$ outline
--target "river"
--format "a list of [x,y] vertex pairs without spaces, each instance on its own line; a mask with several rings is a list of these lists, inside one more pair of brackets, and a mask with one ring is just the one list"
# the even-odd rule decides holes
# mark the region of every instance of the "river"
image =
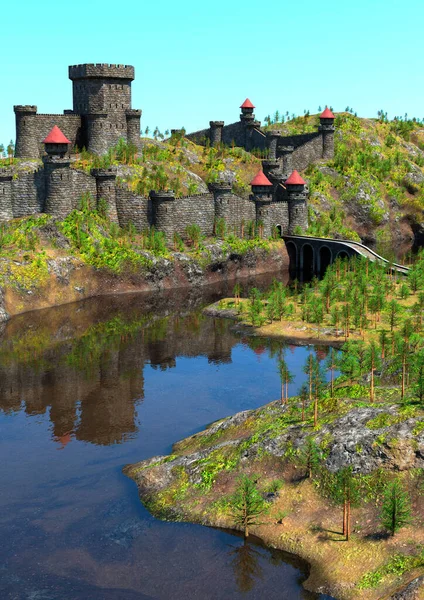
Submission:
[[[223,291],[215,291],[201,298],[194,293],[169,294],[167,298],[141,297],[102,298],[16,317],[5,326],[0,343],[0,540],[0,597],[4,600],[103,600],[260,598],[289,600],[324,598],[304,591],[305,566],[289,554],[265,548],[253,539],[246,544],[239,535],[190,524],[162,522],[155,519],[140,504],[135,485],[122,474],[122,466],[151,456],[169,453],[174,442],[204,428],[208,423],[241,410],[254,408],[279,397],[280,385],[276,365],[280,342],[242,338],[231,331],[231,322],[203,317],[198,310],[204,303],[216,299]],[[296,377],[289,390],[294,394],[305,377],[301,370],[309,349],[293,346],[286,349],[288,364]]]

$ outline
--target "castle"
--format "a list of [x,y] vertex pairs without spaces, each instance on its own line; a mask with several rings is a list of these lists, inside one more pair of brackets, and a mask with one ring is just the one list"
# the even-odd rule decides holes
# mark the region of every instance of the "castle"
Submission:
[[132,223],[139,232],[152,226],[164,232],[169,242],[176,233],[184,236],[187,225],[198,224],[203,235],[212,236],[218,220],[224,221],[229,231],[241,233],[249,222],[257,225],[266,238],[277,229],[280,234],[293,233],[297,227],[307,228],[307,185],[298,172],[314,161],[332,158],[334,151],[334,114],[327,108],[320,116],[320,125],[317,132],[285,137],[278,131],[264,132],[255,117],[253,105],[248,98],[242,105],[239,121],[226,126],[223,121],[210,121],[209,128],[185,136],[198,144],[232,144],[250,151],[255,148],[267,150],[268,158],[262,161],[262,169],[251,182],[252,194],[246,198],[234,194],[228,181],[220,181],[209,185],[209,192],[176,199],[172,191],[155,190],[145,197],[133,193],[125,186],[116,184],[116,169],[92,169],[90,175],[71,167],[71,155],[75,147],[85,147],[94,154],[103,155],[122,138],[140,148],[140,126],[141,110],[131,109],[131,83],[134,79],[134,67],[128,65],[84,64],[69,67],[69,76],[73,84],[73,110],[65,110],[63,115],[38,114],[36,106],[15,106],[16,122],[16,158],[42,158],[43,166],[15,177],[11,169],[0,169],[0,221],[44,212],[62,219],[77,206],[82,195],[88,192],[97,203],[106,205],[109,218],[124,228]]
[[97,64],[82,64],[69,67],[69,78],[72,82],[73,94],[73,110],[64,110],[63,115],[47,114],[38,114],[37,106],[27,105],[13,106],[16,117],[16,136],[15,155],[19,158],[40,158],[43,154],[42,141],[54,126],[58,126],[70,142],[70,148],[83,147],[95,154],[103,154],[121,138],[138,145],[140,141],[140,128],[141,110],[131,109],[131,83],[134,79],[134,67],[127,65]]

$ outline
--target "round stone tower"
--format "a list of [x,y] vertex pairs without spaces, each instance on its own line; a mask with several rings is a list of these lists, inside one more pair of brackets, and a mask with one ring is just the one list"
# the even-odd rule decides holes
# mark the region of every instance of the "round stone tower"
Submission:
[[320,116],[320,123],[319,130],[322,134],[323,146],[323,153],[322,157],[325,159],[330,159],[334,157],[334,135],[335,127],[334,123],[335,119],[335,116],[329,108],[326,108]]
[[226,181],[219,181],[208,184],[208,188],[213,193],[214,199],[214,226],[215,230],[218,221],[223,220],[227,228],[229,227],[233,220],[233,208],[231,200],[232,200],[232,185]]
[[284,176],[284,179],[287,179],[293,170],[292,163],[292,159],[294,150],[294,146],[280,146],[277,151],[282,158],[282,172]]
[[[131,114],[131,83],[134,79],[134,67],[127,65],[101,64],[82,64],[69,67],[69,77],[73,83],[73,111],[83,117],[83,122],[87,122],[85,146],[97,154],[102,153],[111,146],[115,144],[122,138],[128,141],[128,116],[130,121],[134,119],[130,126],[130,133],[131,141],[134,141],[138,114]],[[95,142],[91,139],[93,135],[97,138]],[[107,115],[100,118],[99,115]]]
[[220,145],[222,141],[222,130],[224,125],[224,121],[210,121],[210,143],[212,147],[216,147]]
[[294,233],[296,227],[300,227],[303,231],[307,228],[308,224],[306,183],[297,171],[294,170],[284,184],[287,190],[289,222],[288,233],[290,235]]
[[256,210],[256,219],[257,225],[263,237],[270,237],[272,230],[272,223],[270,206],[273,199],[273,185],[261,169],[251,182],[252,198],[255,202]]
[[129,109],[126,111],[127,127],[127,141],[132,144],[138,148],[140,148],[140,126],[142,111],[135,109]]
[[275,130],[274,130],[267,133],[267,143],[269,150],[269,154],[268,156],[270,160],[273,160],[277,158],[277,148],[279,140],[282,136],[281,131]]
[[154,191],[152,190],[149,195],[152,203],[153,221],[154,226],[158,231],[162,231],[165,235],[167,242],[172,243],[175,229],[174,209],[175,207],[175,196],[174,191],[170,190],[164,191]]
[[72,177],[70,166],[70,159],[66,156],[70,142],[58,127],[54,126],[48,135],[43,141],[45,148],[46,154],[43,158],[46,182],[46,196],[44,212],[51,214],[61,219],[65,218],[73,210]]
[[105,204],[106,216],[113,222],[118,223],[118,216],[116,202],[116,168],[108,168],[104,169],[100,168],[93,168],[90,173],[96,180],[97,209],[101,208],[102,200]]
[[105,113],[91,113],[84,116],[85,134],[86,141],[85,145],[88,151],[94,154],[99,155],[105,154],[109,147],[113,146],[115,140],[110,138],[111,127],[108,121],[108,115]]
[[37,113],[37,106],[31,105],[15,105],[14,109],[16,120],[16,135],[15,156],[19,158],[38,158],[39,154],[36,117]]
[[253,104],[249,99],[250,98],[246,98],[246,99],[240,107],[241,111],[240,118],[241,122],[245,124],[245,125],[255,119],[254,110],[255,106]]
[[0,222],[10,221],[13,217],[12,192],[12,172],[5,169],[0,169]]

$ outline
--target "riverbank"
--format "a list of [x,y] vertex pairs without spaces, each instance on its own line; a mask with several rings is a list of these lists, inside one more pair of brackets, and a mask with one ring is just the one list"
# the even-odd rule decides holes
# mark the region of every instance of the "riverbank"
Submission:
[[[203,314],[210,317],[228,319],[236,322],[233,328],[234,331],[244,335],[282,340],[289,344],[300,345],[313,345],[332,346],[337,347],[343,344],[344,338],[341,331],[328,328],[324,330],[310,324],[297,320],[289,320],[285,319],[281,321],[255,326],[248,323],[246,317],[246,309],[244,308],[244,319],[243,316],[243,307],[247,306],[248,301],[245,299],[240,299],[240,312],[236,304],[234,298],[224,298],[202,309]],[[358,336],[351,336],[355,339],[362,339]]]
[[[214,423],[205,430],[175,444],[171,455],[155,457],[126,467],[124,472],[138,484],[141,500],[154,515],[163,519],[193,522],[216,527],[235,527],[231,512],[231,497],[241,472],[254,477],[268,507],[259,525],[252,526],[252,532],[268,545],[297,555],[310,563],[312,569],[304,586],[309,590],[328,594],[340,600],[389,598],[416,577],[423,575],[424,506],[422,493],[424,458],[424,412],[416,403],[400,403],[398,389],[377,388],[375,405],[370,405],[365,391],[346,387],[338,390],[336,404],[327,398],[320,410],[319,424],[314,428],[310,411],[302,422],[300,398],[292,398],[286,406],[276,401],[256,410],[242,412]],[[385,534],[379,519],[384,485],[396,474],[411,497],[414,522],[392,537]],[[352,534],[347,543],[341,533],[342,509],[329,498],[325,490],[335,472],[349,465],[353,466],[361,484],[361,501],[352,510]],[[321,454],[319,474],[309,479],[301,457],[308,439],[313,439]]]
[[243,240],[232,238],[221,240],[203,240],[196,245],[181,245],[177,252],[167,248],[158,234],[129,234],[110,225],[92,213],[84,214],[77,211],[69,217],[70,222],[58,222],[46,215],[24,219],[12,223],[2,230],[2,243],[0,257],[0,321],[6,321],[12,316],[31,311],[76,302],[93,297],[140,292],[160,292],[176,289],[183,290],[225,285],[270,273],[280,276],[288,272],[289,260],[284,242],[257,239]]

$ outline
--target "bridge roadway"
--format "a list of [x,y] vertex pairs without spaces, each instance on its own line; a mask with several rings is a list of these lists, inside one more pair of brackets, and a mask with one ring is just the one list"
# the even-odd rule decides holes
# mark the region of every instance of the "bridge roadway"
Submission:
[[282,237],[285,241],[290,260],[290,268],[301,271],[307,271],[315,273],[322,273],[328,266],[333,263],[337,257],[346,258],[356,255],[365,257],[372,261],[380,261],[387,264],[388,268],[402,274],[407,275],[410,269],[404,265],[392,263],[361,243],[349,240],[290,235],[283,235]]

